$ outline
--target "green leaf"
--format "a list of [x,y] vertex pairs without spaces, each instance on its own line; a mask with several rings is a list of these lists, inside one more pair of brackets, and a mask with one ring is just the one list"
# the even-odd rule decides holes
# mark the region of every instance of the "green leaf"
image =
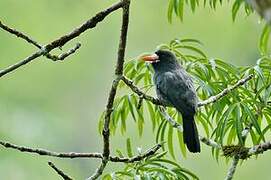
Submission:
[[121,132],[123,135],[126,131],[126,120],[128,115],[128,111],[126,110],[125,105],[121,110],[120,114],[121,112]]
[[148,109],[150,118],[152,122],[152,130],[154,131],[156,127],[156,121],[155,112],[153,108],[153,105],[148,101],[146,101],[146,102]]
[[126,146],[127,152],[128,157],[132,157],[133,155],[131,146],[131,142],[130,138],[127,138],[126,142]]
[[[177,131],[177,135],[179,143],[179,146],[182,153],[185,158],[186,156],[186,151],[187,153],[186,148],[183,137],[183,133],[179,131]],[[177,122],[180,124],[182,124],[182,119],[181,115],[178,115],[177,118]]]
[[171,23],[172,23],[172,17],[174,5],[174,0],[169,0],[168,9],[167,16],[168,18],[168,22]]
[[101,114],[101,115],[99,119],[98,130],[98,131],[102,136],[103,127],[104,123],[105,111]]
[[128,104],[130,111],[131,114],[133,119],[134,119],[135,123],[136,122],[136,118],[135,114],[134,109],[131,98],[131,95],[127,95],[129,96],[126,96],[126,100]]
[[184,7],[184,1],[186,0],[179,0],[179,4],[178,8],[179,16],[180,20],[183,21]]
[[243,128],[241,118],[240,106],[238,103],[234,110],[235,123],[235,127],[236,133],[240,143],[242,144],[244,143],[243,140],[242,134]]
[[266,24],[263,29],[260,37],[259,48],[260,52],[262,55],[266,55],[268,51],[268,42],[270,34],[270,30],[271,30],[269,25],[267,24]]
[[205,58],[207,58],[207,57],[204,52],[197,48],[193,46],[185,45],[178,45],[174,47],[177,48],[187,49],[197,53]]
[[235,0],[235,1],[232,8],[232,17],[233,21],[235,21],[237,13],[243,1],[241,0]]
[[168,135],[168,141],[167,141],[169,152],[173,159],[175,159],[174,149],[173,144],[173,127],[171,126],[169,126]]
[[243,109],[250,119],[257,132],[261,137],[264,141],[265,141],[265,140],[260,127],[255,116],[252,112],[247,106],[247,105],[242,102],[241,103],[241,104],[243,108]]

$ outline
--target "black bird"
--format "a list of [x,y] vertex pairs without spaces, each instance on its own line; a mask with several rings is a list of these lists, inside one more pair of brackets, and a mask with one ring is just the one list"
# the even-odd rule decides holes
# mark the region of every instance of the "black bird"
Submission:
[[158,97],[161,101],[167,105],[175,107],[180,114],[181,112],[183,119],[183,133],[184,141],[189,151],[195,153],[200,151],[200,145],[197,128],[194,120],[194,116],[196,112],[197,104],[198,100],[192,79],[185,70],[185,69],[181,67],[176,58],[174,54],[169,51],[165,50],[157,50],[153,55],[143,56],[142,59],[151,63],[154,69],[154,75],[153,79],[156,86],[156,92]]

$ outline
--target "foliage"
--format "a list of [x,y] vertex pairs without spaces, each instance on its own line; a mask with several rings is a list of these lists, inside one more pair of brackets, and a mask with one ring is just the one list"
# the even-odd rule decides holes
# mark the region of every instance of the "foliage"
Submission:
[[[201,48],[203,44],[199,41],[194,39],[174,39],[168,44],[162,44],[157,48],[162,49],[168,49],[175,53],[178,58],[180,63],[193,77],[196,87],[199,99],[203,100],[220,92],[224,89],[235,83],[240,79],[250,74],[254,74],[253,79],[248,82],[244,87],[240,87],[236,90],[221,99],[216,103],[202,107],[198,112],[196,119],[201,128],[203,128],[207,137],[212,138],[224,145],[243,143],[242,132],[245,127],[252,125],[250,133],[250,139],[254,145],[265,140],[266,135],[271,129],[271,103],[270,99],[271,93],[271,59],[266,56],[260,58],[254,66],[237,67],[220,59],[209,59]],[[140,137],[143,132],[146,117],[143,112],[148,112],[154,133],[156,134],[156,143],[166,141],[167,145],[163,150],[168,150],[170,155],[175,158],[174,146],[177,144],[172,141],[177,138],[182,155],[186,156],[186,149],[183,142],[182,134],[171,126],[163,117],[158,107],[147,101],[141,99],[135,93],[120,95],[118,99],[115,103],[110,127],[114,135],[119,126],[122,134],[126,133],[126,123],[129,115],[137,125]],[[135,85],[140,86],[145,93],[154,92],[151,78],[153,71],[150,65],[146,64],[142,61],[137,59],[128,61],[125,65],[125,75],[134,81]],[[167,111],[177,122],[182,123],[182,116],[178,114],[174,108],[168,108]],[[214,157],[219,158],[219,151],[215,150]],[[124,84],[120,84],[123,90],[128,89]],[[141,100],[141,105],[138,104]]]
[[[236,82],[252,73],[254,77],[246,84],[214,103],[200,108],[197,113],[196,120],[200,128],[204,130],[206,136],[220,143],[225,147],[229,147],[233,144],[237,144],[241,147],[247,143],[258,144],[264,141],[271,129],[271,59],[268,55],[268,45],[270,28],[267,24],[263,29],[259,42],[259,49],[262,56],[257,61],[255,65],[239,67],[217,58],[209,58],[202,49],[203,44],[199,40],[193,39],[175,39],[166,44],[159,45],[157,49],[167,49],[174,52],[180,63],[190,74],[193,77],[199,99],[204,100],[211,96],[215,95]],[[126,130],[126,125],[128,117],[132,118],[137,127],[139,135],[142,136],[146,119],[150,120],[153,132],[156,136],[156,143],[166,141],[167,143],[163,147],[163,151],[168,151],[171,157],[175,160],[176,154],[175,149],[176,144],[172,141],[178,138],[178,145],[182,156],[186,157],[186,148],[183,141],[183,137],[181,132],[171,126],[163,117],[158,107],[150,102],[143,99],[134,93],[127,93],[128,88],[124,83],[120,83],[120,87],[123,91],[117,99],[114,105],[110,127],[113,135],[119,129],[124,136]],[[119,171],[112,174],[108,174],[103,177],[106,179],[119,179],[125,177],[143,179],[152,179],[157,176],[163,179],[170,179],[178,177],[180,179],[187,179],[187,172],[182,169],[174,160],[164,159],[167,153],[161,153],[134,164],[127,164],[123,171]],[[140,61],[140,57],[126,62],[124,72],[125,76],[132,80],[136,86],[137,86],[147,94],[154,94],[154,86],[152,83],[152,78],[153,70],[150,64]],[[171,23],[173,12],[183,21],[184,8],[186,5],[190,6],[193,13],[200,4],[198,0],[169,0],[168,15],[169,22]],[[232,18],[235,19],[239,9],[243,4],[247,15],[252,12],[251,7],[242,0],[235,0],[232,7]],[[167,108],[168,114],[179,123],[182,124],[182,116],[173,108]],[[248,141],[245,142],[241,132],[247,127],[252,127],[249,133]],[[209,4],[211,8],[216,9],[218,0],[205,0],[203,5]],[[220,153],[218,149],[213,149],[213,156],[218,159]],[[100,133],[103,121],[101,117],[99,128]],[[129,141],[126,149],[131,149]],[[129,158],[133,153],[128,150]],[[222,5],[222,0],[218,2]],[[148,117],[144,114],[148,112]],[[192,174],[188,174],[195,178]]]
[[[185,4],[186,5],[191,7],[192,12],[195,12],[196,8],[200,6],[200,1],[198,0],[169,0],[168,9],[168,14],[167,12],[168,20],[169,22],[173,22],[172,21],[173,12],[177,17],[179,17],[182,22],[184,15]],[[243,5],[244,7],[244,9],[247,15],[251,14],[253,11],[252,7],[243,0],[234,0],[232,7],[232,17],[233,21],[234,21],[241,6]],[[203,3],[204,8],[208,3],[210,7],[215,10],[217,6],[218,2],[221,6],[224,1],[222,0],[204,0]]]

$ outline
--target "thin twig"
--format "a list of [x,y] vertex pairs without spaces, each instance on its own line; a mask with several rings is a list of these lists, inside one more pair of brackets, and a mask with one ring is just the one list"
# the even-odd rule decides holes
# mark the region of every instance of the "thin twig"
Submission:
[[102,154],[100,153],[85,153],[67,152],[57,152],[51,151],[44,149],[37,148],[33,148],[22,146],[21,146],[14,144],[8,142],[0,141],[0,145],[4,146],[3,147],[12,149],[17,150],[22,152],[38,154],[38,155],[55,157],[64,158],[102,158]]
[[208,105],[208,104],[216,102],[216,101],[225,96],[237,88],[243,85],[253,77],[253,74],[251,74],[246,77],[242,79],[241,79],[235,84],[225,89],[218,94],[210,97],[208,99],[198,103],[198,107]]
[[[165,108],[163,107],[161,107],[159,108],[161,113],[165,119],[166,120],[170,123],[172,127],[177,129],[178,131],[183,132],[183,130],[182,125],[177,122],[167,113]],[[221,149],[222,146],[218,143],[208,138],[201,136],[199,136],[200,141],[205,144],[214,148]]]
[[109,160],[110,150],[110,140],[109,138],[110,134],[109,127],[113,104],[115,99],[117,89],[120,79],[120,78],[123,74],[123,69],[125,54],[126,45],[128,29],[129,19],[129,10],[130,0],[122,0],[123,5],[122,22],[121,33],[119,43],[117,62],[115,70],[115,73],[116,77],[112,84],[107,103],[104,121],[103,134],[103,143],[104,141],[103,150],[103,158],[101,163],[94,173],[94,174],[89,177],[88,180],[93,180],[98,178],[103,172]]
[[0,28],[1,28],[6,31],[26,41],[31,44],[40,49],[42,48],[42,45],[37,42],[34,40],[29,36],[22,32],[15,29],[16,28],[11,28],[4,24],[0,21]]
[[[0,71],[0,77],[1,77],[13,71],[22,66],[43,55],[47,54],[54,49],[60,47],[64,46],[66,43],[79,36],[87,30],[95,27],[99,22],[103,21],[105,17],[122,7],[125,4],[123,0],[102,11],[98,13],[93,17],[85,22],[80,26],[74,29],[74,30],[67,34],[62,36],[55,40],[42,47],[40,47],[40,50],[34,53],[28,57]],[[27,40],[27,41],[36,46],[40,46],[37,43],[30,39],[27,39],[27,36],[20,35],[19,37],[24,37],[23,39]]]
[[113,158],[110,157],[110,161],[115,162],[133,163],[139,161],[140,161],[155,154],[162,146],[161,142],[160,144],[157,144],[153,147],[148,150],[142,154],[129,158],[111,157]]
[[[0,28],[1,28],[7,32],[16,36],[26,41],[30,44],[31,44],[40,49],[42,49],[43,45],[42,45],[29,36],[22,32],[8,26],[4,24],[0,21]],[[70,49],[68,52],[58,55],[58,56],[50,54],[50,53],[45,54],[45,56],[49,59],[53,60],[54,61],[63,60],[67,57],[74,53],[75,53],[75,51],[79,49],[81,45],[80,43],[77,43],[74,48]]]
[[48,162],[48,165],[53,169],[65,180],[72,180],[72,178],[70,177],[61,170],[54,165],[54,163],[50,162]]
[[122,76],[121,79],[130,89],[140,97],[144,98],[146,100],[151,102],[156,105],[163,105],[163,103],[158,99],[153,97],[146,94],[135,85],[134,85],[133,81],[129,79],[125,76]]

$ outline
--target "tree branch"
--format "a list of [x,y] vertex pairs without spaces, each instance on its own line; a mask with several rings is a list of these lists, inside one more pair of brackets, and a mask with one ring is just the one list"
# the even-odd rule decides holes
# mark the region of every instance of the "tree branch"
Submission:
[[[232,180],[236,170],[237,166],[242,155],[240,154],[235,154],[233,157],[232,163],[227,173],[225,180]],[[245,141],[249,133],[251,128],[252,128],[252,125],[247,126],[249,127],[244,128],[241,134],[242,134],[243,143],[242,143],[239,142],[240,145],[241,143],[241,147],[244,147]]]
[[250,148],[248,152],[249,157],[251,155],[263,154],[262,153],[271,149],[271,141],[269,141],[264,143],[263,143]]
[[112,84],[107,103],[106,108],[104,122],[103,133],[103,143],[104,141],[103,150],[103,157],[102,161],[100,165],[96,170],[94,174],[87,179],[89,180],[93,180],[98,178],[103,172],[109,160],[110,150],[110,138],[109,140],[110,132],[109,127],[111,114],[112,112],[113,105],[115,98],[117,89],[120,79],[120,78],[123,74],[123,69],[125,54],[126,45],[128,29],[129,19],[129,10],[130,0],[122,0],[123,5],[122,22],[121,33],[119,43],[117,62],[115,69],[115,75],[116,77]]
[[59,152],[50,151],[45,149],[33,148],[22,146],[16,145],[8,142],[0,141],[0,145],[4,146],[3,147],[12,149],[17,150],[23,152],[32,153],[37,154],[43,156],[47,156],[63,158],[102,158],[102,154],[100,153],[85,153],[67,152],[69,153],[63,152],[59,153]]
[[[71,40],[79,36],[84,32],[89,29],[93,28],[100,22],[104,20],[104,18],[113,12],[117,10],[125,5],[125,1],[121,1],[102,11],[98,13],[93,17],[85,22],[80,26],[76,28],[68,34],[64,35],[53,41],[44,46],[39,45],[39,44],[27,36],[22,33],[16,32],[16,30],[12,29],[7,29],[7,26],[3,26],[2,22],[0,27],[9,32],[23,39],[39,48],[41,49],[21,61],[18,62],[0,71],[0,77],[1,77],[13,71],[22,66],[43,55],[47,54],[54,49],[58,47],[61,47]],[[65,57],[68,54],[73,54],[71,53],[65,53],[66,55],[61,55]],[[76,48],[73,48],[75,49],[69,51],[71,52],[76,50]]]
[[55,166],[52,162],[48,162],[48,165],[53,169],[65,180],[72,180],[72,178],[70,177],[61,170]]
[[[215,102],[221,98],[227,95],[231,92],[237,88],[241,86],[251,79],[252,79],[253,75],[252,74],[240,80],[237,83],[225,89],[218,94],[210,97],[206,100],[199,102],[198,103],[198,107],[204,106]],[[145,99],[146,100],[151,102],[156,105],[161,105],[166,106],[158,99],[153,97],[146,94],[142,91],[136,86],[134,85],[133,81],[124,76],[122,76],[121,79],[131,90],[139,96]]]
[[[35,46],[36,47],[40,49],[42,49],[43,45],[40,44],[32,38],[24,33],[15,29],[16,28],[11,28],[8,26],[4,24],[0,21],[0,28],[1,28],[7,32],[20,38],[26,41],[30,44]],[[80,48],[81,44],[79,43],[77,43],[74,48],[70,49],[68,52],[61,54],[57,56],[56,55],[52,55],[49,53],[45,54],[45,56],[49,59],[53,60],[54,61],[63,60],[67,57],[74,53]]]
[[140,161],[155,154],[162,146],[161,142],[160,144],[157,144],[153,147],[148,150],[142,154],[129,158],[112,157],[110,157],[110,161],[115,162],[133,163],[139,161]]
[[239,159],[238,155],[235,155],[233,158],[232,164],[231,165],[227,173],[227,175],[225,179],[226,180],[232,180],[236,170],[237,164],[238,166]]
[[[8,142],[0,141],[0,145],[1,145],[6,148],[13,149],[22,152],[35,154],[43,156],[47,156],[61,158],[68,158],[72,159],[77,158],[93,158],[102,159],[103,157],[104,156],[100,153],[87,153],[67,152],[56,152],[38,148],[33,148],[22,146],[16,145]],[[161,144],[156,144],[155,146],[149,149],[143,153],[141,154],[130,158],[126,157],[109,156],[109,161],[114,162],[132,163],[135,162],[143,160],[145,158],[150,156],[154,154],[161,148]]]

